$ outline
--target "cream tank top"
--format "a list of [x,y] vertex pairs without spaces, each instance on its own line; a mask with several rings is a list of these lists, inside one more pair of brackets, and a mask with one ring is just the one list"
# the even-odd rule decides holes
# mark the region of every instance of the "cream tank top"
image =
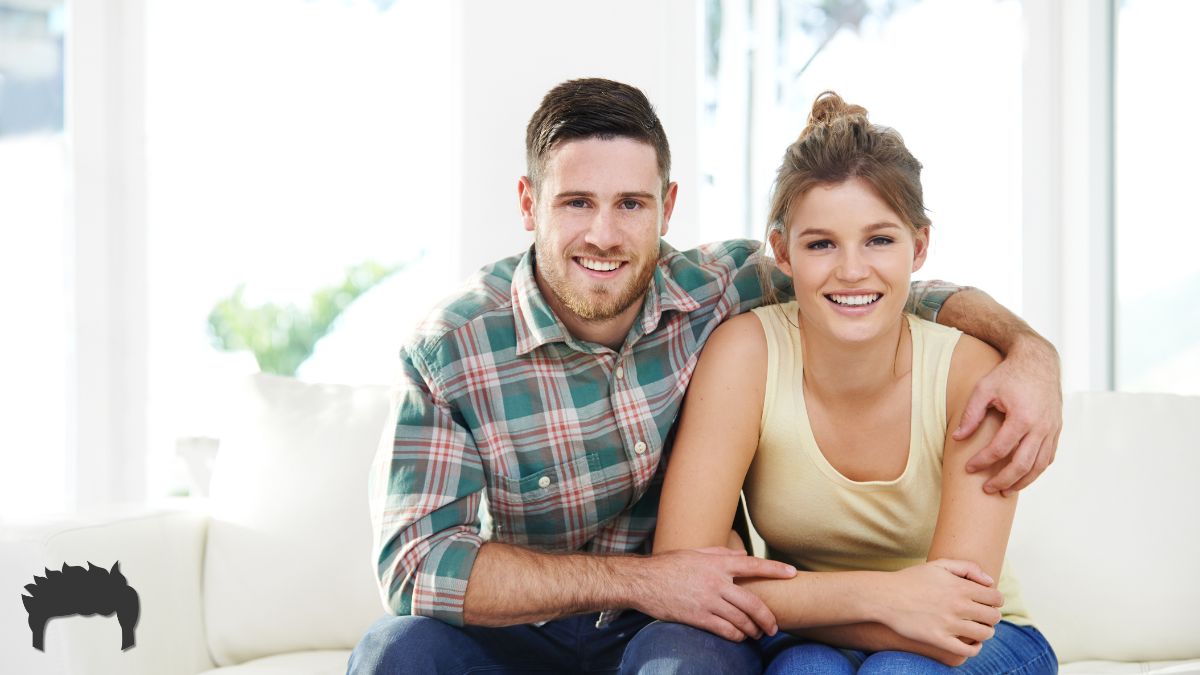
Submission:
[[[844,476],[824,458],[812,432],[803,395],[803,369],[800,331],[796,325],[797,305],[793,302],[753,309],[765,331],[768,357],[766,385],[758,448],[745,480],[744,491],[751,522],[767,544],[768,556],[810,571],[899,570],[924,562],[930,547],[940,505],[943,447],[947,427],[946,394],[951,359],[961,332],[906,314],[912,339],[912,411],[909,455],[905,469],[898,478],[886,481],[854,481]],[[1001,610],[1004,619],[1019,624],[1030,624],[1017,584],[1005,564],[997,587],[1006,600]]]

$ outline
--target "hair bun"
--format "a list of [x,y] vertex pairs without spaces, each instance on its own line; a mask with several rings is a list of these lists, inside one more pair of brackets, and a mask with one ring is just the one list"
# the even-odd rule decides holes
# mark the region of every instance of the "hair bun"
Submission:
[[844,119],[848,122],[856,122],[867,123],[868,114],[866,109],[861,106],[847,103],[835,92],[828,90],[818,95],[813,104],[808,120],[807,125],[800,136],[801,139],[806,138],[818,128],[830,128],[839,121]]

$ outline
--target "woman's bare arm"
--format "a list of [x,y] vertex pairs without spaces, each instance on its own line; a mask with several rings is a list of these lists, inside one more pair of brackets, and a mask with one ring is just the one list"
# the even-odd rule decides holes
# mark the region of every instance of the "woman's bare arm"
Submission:
[[[721,326],[707,343],[688,390],[663,489],[654,548],[656,553],[668,550],[725,546],[744,479],[757,447],[766,377],[766,342],[760,322],[752,315],[742,315]],[[983,578],[976,565],[947,560],[945,565],[927,565],[897,573],[867,572],[801,573],[791,580],[740,579],[738,584],[761,597],[774,614],[779,626],[792,632],[811,627],[850,626],[856,636],[880,637],[880,630],[856,624],[879,623],[901,626],[912,632],[938,632],[938,627],[963,619],[962,605],[994,602],[995,591],[978,582]],[[944,629],[941,639],[929,641],[940,652],[970,655],[977,649],[960,641]],[[894,632],[887,631],[893,649],[914,645]]]

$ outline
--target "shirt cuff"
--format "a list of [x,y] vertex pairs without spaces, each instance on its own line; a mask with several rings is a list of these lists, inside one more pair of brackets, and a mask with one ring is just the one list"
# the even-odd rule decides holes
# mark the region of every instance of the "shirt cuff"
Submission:
[[936,323],[938,314],[946,300],[952,295],[967,288],[947,282],[936,280],[915,282],[911,290],[906,309],[921,318]]
[[427,550],[415,572],[402,581],[399,613],[431,617],[455,626],[464,626],[463,609],[467,584],[476,558],[483,541],[476,532],[458,531],[440,540]]

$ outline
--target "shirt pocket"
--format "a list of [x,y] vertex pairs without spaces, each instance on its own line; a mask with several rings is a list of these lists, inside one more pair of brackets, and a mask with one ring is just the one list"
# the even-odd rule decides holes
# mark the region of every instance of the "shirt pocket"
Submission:
[[494,538],[499,541],[564,550],[577,550],[591,538],[598,525],[594,483],[612,470],[599,465],[599,453],[591,452],[567,462],[518,476],[501,476],[490,488],[489,499],[494,525]]

